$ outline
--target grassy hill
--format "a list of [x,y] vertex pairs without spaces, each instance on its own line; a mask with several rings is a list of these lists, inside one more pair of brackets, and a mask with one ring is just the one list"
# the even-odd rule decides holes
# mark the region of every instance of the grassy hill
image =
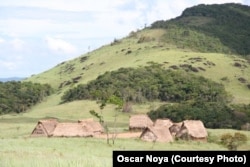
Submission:
[[250,60],[248,60],[249,48],[250,11],[250,7],[244,5],[234,4],[224,4],[222,5],[200,5],[189,8],[183,11],[182,15],[174,19],[165,21],[157,21],[147,28],[136,32],[132,32],[126,37],[118,40],[116,39],[112,42],[95,50],[70,61],[60,63],[55,67],[38,75],[34,75],[26,80],[27,81],[46,83],[50,84],[61,93],[81,83],[85,84],[107,71],[113,71],[120,68],[145,66],[150,62],[154,62],[164,64],[165,68],[180,68],[187,71],[186,67],[191,66],[199,71],[191,72],[211,79],[225,85],[227,91],[232,94],[235,103],[248,103],[250,100],[250,93],[249,88],[250,86],[249,69]]
[[[250,83],[250,76],[248,75],[250,71],[250,65],[247,60],[236,55],[232,55],[220,53],[208,53],[191,51],[190,49],[180,48],[168,42],[163,42],[162,38],[168,31],[164,29],[146,29],[141,31],[132,33],[127,37],[114,42],[70,61],[61,63],[49,70],[37,75],[30,77],[25,81],[28,81],[51,84],[60,93],[81,83],[87,83],[92,80],[96,79],[99,75],[103,74],[107,71],[112,71],[117,70],[122,67],[136,67],[148,65],[149,62],[154,62],[164,64],[165,68],[177,68],[185,70],[185,66],[190,65],[198,69],[198,72],[188,71],[191,73],[209,78],[217,82],[224,84],[226,88],[226,90],[232,94],[234,98],[234,102],[248,103],[250,100],[250,90],[248,86]],[[60,97],[63,94],[59,94]]]

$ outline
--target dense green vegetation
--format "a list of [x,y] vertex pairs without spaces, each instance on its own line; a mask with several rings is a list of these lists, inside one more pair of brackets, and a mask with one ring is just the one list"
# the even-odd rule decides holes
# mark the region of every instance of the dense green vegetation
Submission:
[[[158,21],[152,24],[151,28],[166,28],[168,31],[168,36],[165,37],[172,42],[180,46],[186,46],[192,49],[205,52],[215,52],[232,53],[239,54],[245,56],[250,55],[250,48],[248,47],[250,44],[250,39],[249,41],[250,33],[249,31],[250,27],[250,7],[245,5],[237,4],[229,3],[231,4],[213,5],[204,5],[204,4],[185,9],[181,16],[171,20],[167,21]],[[214,45],[212,41],[215,41]],[[217,46],[215,45],[220,44]]]
[[229,105],[230,97],[225,90],[223,85],[217,83],[203,77],[199,77],[192,74],[181,71],[174,71],[167,69],[168,70],[162,68],[157,63],[149,66],[137,68],[122,68],[116,71],[107,72],[87,84],[81,84],[74,88],[67,91],[62,97],[62,102],[67,102],[75,100],[87,99],[96,100],[102,100],[114,95],[122,99],[127,102],[131,101],[135,103],[141,103],[147,101],[154,101],[158,100],[171,103],[162,106],[156,110],[153,110],[148,113],[150,117],[154,120],[158,118],[169,118],[174,121],[177,122],[187,119],[199,119],[203,121],[206,127],[211,128],[233,128],[240,129],[242,125],[250,121],[249,112],[244,110],[238,110],[244,108],[239,106],[238,107]]
[[[169,118],[174,121],[176,122],[180,122],[186,119],[202,120],[205,126],[209,128],[227,128],[240,129],[242,125],[246,123],[247,119],[249,121],[249,117],[241,118],[243,117],[238,117],[237,115],[229,105],[225,103],[217,102],[212,102],[196,101],[194,102],[183,102],[179,104],[170,105],[168,104],[164,105],[159,108],[155,110],[150,111],[148,114],[152,119],[163,118]],[[239,112],[238,115],[241,113],[242,114],[243,113]]]
[[162,68],[157,64],[155,64],[150,66],[142,67],[136,69],[134,68],[121,68],[117,71],[107,72],[105,74],[101,75],[95,80],[92,81],[87,84],[81,84],[74,88],[67,91],[62,97],[62,102],[67,102],[75,100],[86,99],[90,99],[94,100],[101,99],[106,99],[111,96],[114,95],[121,98],[125,101],[130,101],[140,103],[147,101],[151,101],[158,100],[172,102],[178,102],[190,100],[195,100],[199,99],[208,102],[225,102],[230,99],[223,86],[210,80],[200,76],[199,77],[182,71],[178,71],[166,70]]
[[231,104],[218,101],[210,102],[206,102],[202,100],[193,101],[183,102],[176,104],[167,104],[162,106],[155,110],[151,110],[148,114],[153,120],[160,118],[169,118],[176,122],[180,122],[186,119],[198,119],[203,121],[206,127],[213,128],[224,128],[243,129],[247,130],[250,128],[245,127],[250,120],[250,104],[246,105],[247,104]]
[[4,114],[12,112],[20,113],[26,110],[32,106],[43,100],[44,98],[52,93],[52,88],[47,84],[32,83],[30,82],[11,81],[9,82],[0,82],[0,114]]

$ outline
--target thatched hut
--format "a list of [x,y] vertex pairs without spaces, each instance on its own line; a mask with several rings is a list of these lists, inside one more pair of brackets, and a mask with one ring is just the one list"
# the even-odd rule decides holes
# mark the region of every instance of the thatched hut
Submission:
[[94,136],[93,132],[89,130],[89,128],[82,125],[83,124],[77,123],[58,123],[54,131],[52,136],[55,137],[90,137]]
[[129,123],[129,130],[132,131],[142,131],[149,126],[153,126],[153,121],[145,114],[137,114],[139,115],[134,115],[130,116]]
[[169,127],[170,133],[173,135],[171,136],[176,136],[176,135],[180,130],[182,126],[183,122],[178,122],[180,123],[174,123]]
[[98,122],[94,121],[94,119],[86,119],[82,120],[78,120],[78,123],[82,125],[84,128],[89,129],[87,130],[93,132],[93,135],[99,135],[103,133],[104,131],[104,129],[102,125]]
[[173,138],[168,128],[164,127],[156,127],[151,126],[147,127],[147,128],[143,130],[142,134],[140,136],[141,139],[145,141],[158,142],[172,142],[173,140]]
[[189,140],[203,141],[207,141],[207,138],[208,134],[206,128],[204,126],[203,122],[199,120],[184,120],[182,126],[180,130],[176,135],[177,139],[178,138]]
[[154,126],[157,127],[167,127],[168,128],[172,126],[173,124],[173,122],[169,119],[158,119],[154,122]]
[[31,137],[50,137],[52,134],[58,123],[56,119],[49,119],[45,120],[39,120],[36,126],[32,132],[31,135]]

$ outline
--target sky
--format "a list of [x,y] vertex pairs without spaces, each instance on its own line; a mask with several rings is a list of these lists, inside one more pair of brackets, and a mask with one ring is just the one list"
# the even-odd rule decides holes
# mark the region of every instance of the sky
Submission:
[[184,9],[200,4],[239,3],[250,6],[250,0],[172,0],[69,0],[7,0],[5,1],[0,1],[0,78],[17,77],[29,77],[34,74],[39,74],[51,68],[64,61],[70,60],[80,56],[88,52],[110,43],[115,39],[119,39],[125,37],[132,31],[138,30],[150,25],[157,20],[168,20],[180,16]]

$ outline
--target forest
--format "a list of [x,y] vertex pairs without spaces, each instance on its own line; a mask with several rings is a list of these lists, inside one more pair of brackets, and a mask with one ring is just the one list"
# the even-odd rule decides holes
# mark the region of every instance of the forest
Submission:
[[168,30],[169,34],[165,39],[169,40],[175,44],[179,46],[187,46],[192,49],[205,52],[217,52],[231,54],[231,53],[240,55],[249,58],[250,50],[249,46],[250,44],[249,38],[250,34],[250,8],[249,6],[231,3],[227,4],[217,5],[216,4],[212,5],[199,5],[189,8],[183,11],[182,15],[174,19],[166,21],[163,20],[154,22],[150,28],[164,28]]
[[137,103],[142,103],[148,101],[153,101],[157,100],[169,102],[178,102],[192,100],[202,100],[208,102],[226,102],[231,99],[225,90],[224,86],[203,77],[181,71],[176,71],[169,69],[164,69],[158,64],[154,64],[149,66],[136,68],[121,68],[116,71],[107,72],[102,75],[98,76],[97,79],[92,81],[87,84],[80,84],[74,88],[67,91],[62,97],[62,103],[71,101],[85,99],[98,100],[106,99],[112,95],[114,95],[124,100],[125,101],[129,101]]
[[46,96],[50,95],[53,91],[53,90],[49,84],[43,84],[28,82],[14,81],[10,81],[8,82],[0,82],[0,114],[4,114],[13,112],[14,113],[20,113],[25,111],[31,107],[32,106],[42,101]]

